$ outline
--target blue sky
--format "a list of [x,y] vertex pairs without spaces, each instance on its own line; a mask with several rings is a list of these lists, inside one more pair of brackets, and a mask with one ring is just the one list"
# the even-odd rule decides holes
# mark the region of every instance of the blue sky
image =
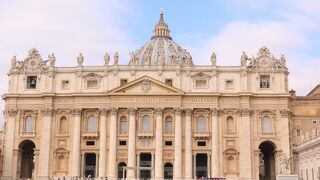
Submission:
[[[165,20],[169,25],[173,39],[192,54],[195,64],[209,64],[211,52],[216,52],[219,65],[239,65],[242,51],[246,51],[249,56],[255,55],[260,47],[267,46],[278,59],[282,53],[286,57],[290,73],[289,78],[289,86],[297,91],[297,95],[305,95],[320,82],[320,49],[320,0],[226,0],[196,1],[186,0],[182,1],[164,0],[159,1],[141,0],[110,0],[106,1],[72,0],[65,1],[61,0],[16,0],[8,1],[0,0],[0,80],[4,83],[0,84],[0,94],[6,93],[8,83],[6,73],[8,72],[12,56],[16,54],[19,61],[26,58],[28,50],[34,47],[38,49],[43,58],[47,58],[49,53],[54,53],[57,58],[57,66],[75,66],[78,53],[82,52],[85,58],[84,65],[102,65],[104,53],[119,51],[120,64],[128,64],[129,52],[136,50],[150,39],[154,25],[159,20],[159,12],[162,7],[165,14]],[[4,108],[3,102],[0,102],[0,108]]]

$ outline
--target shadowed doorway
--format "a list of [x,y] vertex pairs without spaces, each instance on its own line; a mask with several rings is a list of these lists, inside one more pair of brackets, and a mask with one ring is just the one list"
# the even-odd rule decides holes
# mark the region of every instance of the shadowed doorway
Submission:
[[262,180],[274,180],[276,179],[275,166],[275,146],[272,142],[268,141],[264,141],[266,142],[261,143],[259,147],[259,148],[261,151],[260,159],[259,172],[259,179]]
[[21,163],[20,167],[21,169],[20,174],[20,178],[25,179],[32,178],[32,176],[34,168],[34,153],[35,145],[32,141],[28,140],[24,140],[26,141],[21,142],[19,146],[19,148],[21,151]]

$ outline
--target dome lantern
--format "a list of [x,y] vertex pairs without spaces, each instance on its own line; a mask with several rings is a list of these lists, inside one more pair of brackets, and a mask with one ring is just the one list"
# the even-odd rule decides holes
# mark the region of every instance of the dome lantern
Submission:
[[164,20],[164,15],[163,11],[160,11],[160,18],[153,31],[153,35],[151,39],[158,38],[167,38],[171,40],[172,38],[170,36],[170,32],[169,28],[167,24]]

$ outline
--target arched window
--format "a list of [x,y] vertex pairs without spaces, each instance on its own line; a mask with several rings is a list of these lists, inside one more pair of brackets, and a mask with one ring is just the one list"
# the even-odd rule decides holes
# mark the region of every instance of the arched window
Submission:
[[173,129],[173,123],[172,118],[173,117],[170,116],[166,117],[165,124],[165,133],[167,134],[171,134]]
[[24,127],[25,132],[32,132],[33,130],[33,120],[31,116],[27,116],[25,120],[25,129]]
[[227,160],[228,168],[228,172],[235,172],[236,170],[236,165],[234,157],[230,156],[230,158],[229,156]]
[[65,159],[63,155],[61,155],[58,157],[57,170],[65,170]]
[[198,117],[197,122],[197,131],[200,132],[205,132],[206,130],[206,126],[205,117],[202,115]]
[[234,132],[234,121],[233,117],[229,116],[228,118],[227,116],[226,128],[227,126],[227,132]]
[[271,127],[271,118],[268,116],[264,116],[262,119],[262,133],[270,133],[272,132]]
[[118,178],[126,178],[126,169],[124,168],[122,168],[127,166],[126,163],[122,162],[121,161],[118,165]]
[[120,119],[120,133],[123,134],[127,132],[127,118],[124,116],[123,115]]
[[151,131],[151,123],[150,116],[148,115],[144,115],[142,118],[142,123],[141,130],[143,131],[147,131],[145,132],[150,131]]
[[90,116],[89,117],[87,121],[87,131],[90,132],[96,132],[96,118],[92,115]]
[[59,131],[60,132],[67,132],[68,130],[67,118],[64,116],[60,118]]

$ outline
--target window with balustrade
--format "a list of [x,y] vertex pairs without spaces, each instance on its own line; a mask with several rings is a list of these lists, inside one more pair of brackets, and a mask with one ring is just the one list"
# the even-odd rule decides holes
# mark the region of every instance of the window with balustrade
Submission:
[[272,131],[271,118],[268,116],[263,116],[262,121],[262,133],[272,133]]
[[199,115],[201,116],[198,116],[197,121],[197,132],[206,132],[206,121],[204,116],[203,115]]
[[24,132],[33,132],[33,122],[34,124],[33,119],[30,115],[26,117],[25,121]]
[[120,134],[126,134],[127,132],[127,117],[123,116],[120,118]]
[[172,117],[171,116],[167,116],[165,120],[165,133],[168,134],[172,134],[173,130],[173,124]]
[[91,133],[96,132],[97,128],[97,121],[95,116],[92,115],[88,117],[87,122],[87,132]]
[[151,119],[149,115],[144,115],[142,118],[140,130],[144,132],[148,132],[151,131]]

